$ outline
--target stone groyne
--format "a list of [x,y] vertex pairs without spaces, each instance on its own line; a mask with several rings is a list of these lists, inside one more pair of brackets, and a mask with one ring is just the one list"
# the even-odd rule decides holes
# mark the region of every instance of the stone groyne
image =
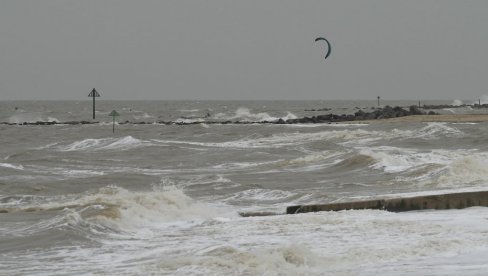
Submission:
[[[338,122],[359,121],[372,120],[402,117],[416,115],[425,115],[426,113],[420,110],[415,106],[411,106],[407,109],[398,106],[394,107],[386,106],[383,108],[378,108],[371,112],[365,112],[360,110],[353,114],[327,114],[286,120],[281,119],[270,121],[232,121],[228,120],[224,121],[213,121],[206,116],[204,120],[186,121],[171,121],[135,122],[127,121],[117,123],[119,124],[149,124],[172,125],[185,125],[208,124],[305,124],[328,123]],[[84,121],[68,121],[64,122],[48,121],[13,123],[4,122],[0,123],[6,125],[75,125],[96,124],[100,123],[97,121]],[[430,115],[437,114],[433,112],[429,112]]]

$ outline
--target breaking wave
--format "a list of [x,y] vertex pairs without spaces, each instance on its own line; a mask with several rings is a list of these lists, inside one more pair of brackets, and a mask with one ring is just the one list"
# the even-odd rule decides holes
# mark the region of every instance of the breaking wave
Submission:
[[18,229],[17,234],[37,231],[41,231],[47,228],[54,228],[67,226],[74,227],[87,227],[91,230],[110,229],[123,232],[133,232],[143,225],[149,227],[159,227],[169,223],[181,222],[197,220],[203,220],[219,216],[232,215],[237,216],[235,212],[229,213],[228,208],[224,211],[208,204],[200,203],[187,196],[181,189],[171,186],[167,187],[155,186],[151,192],[134,192],[115,186],[107,186],[98,190],[94,193],[87,194],[80,196],[59,196],[48,201],[44,198],[42,202],[33,202],[16,207],[4,205],[1,211],[5,213],[26,212],[60,211],[64,213],[46,221],[40,225],[27,227],[23,229]]
[[295,119],[298,117],[291,113],[292,112],[287,112],[287,115],[282,117],[274,117],[265,112],[257,113],[252,113],[249,108],[241,107],[236,110],[234,115],[230,115],[222,113],[215,114],[214,117],[215,119],[226,120],[238,121],[249,122],[260,122],[269,121],[267,122],[275,121],[281,118],[281,119],[286,120],[291,119]]
[[218,143],[214,142],[200,142],[188,141],[162,140],[154,139],[151,141],[155,142],[173,144],[186,144],[207,147],[234,148],[276,148],[299,145],[317,141],[324,141],[345,142],[352,141],[356,143],[361,143],[365,138],[369,141],[382,139],[382,132],[370,131],[359,129],[354,130],[340,130],[324,131],[312,133],[299,133],[301,132],[275,134],[267,137],[264,137],[259,134],[250,135],[239,140],[222,142]]
[[407,139],[411,138],[432,139],[438,139],[444,137],[451,137],[456,138],[465,136],[462,131],[455,127],[450,126],[446,123],[433,122],[431,123],[427,123],[427,125],[419,129],[411,130],[400,130],[396,129],[392,130],[392,138],[398,138]]
[[8,168],[18,170],[24,170],[24,166],[20,165],[16,165],[9,163],[0,163],[0,167]]
[[146,146],[150,146],[151,142],[146,141],[135,138],[131,136],[127,136],[120,138],[112,138],[90,139],[86,139],[79,141],[74,142],[68,145],[62,146],[57,146],[57,150],[62,151],[84,151],[89,150],[93,151],[100,150],[128,150],[140,147]]

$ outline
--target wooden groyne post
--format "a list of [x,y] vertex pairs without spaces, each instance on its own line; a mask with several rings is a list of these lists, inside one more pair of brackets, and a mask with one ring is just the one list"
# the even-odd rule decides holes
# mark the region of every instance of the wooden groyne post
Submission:
[[474,192],[466,192],[419,196],[387,199],[382,199],[335,203],[323,204],[290,206],[286,208],[286,213],[290,214],[325,211],[335,211],[357,209],[376,209],[397,212],[430,209],[442,210],[445,209],[460,209],[475,206],[484,206],[488,207],[488,191],[478,191]]

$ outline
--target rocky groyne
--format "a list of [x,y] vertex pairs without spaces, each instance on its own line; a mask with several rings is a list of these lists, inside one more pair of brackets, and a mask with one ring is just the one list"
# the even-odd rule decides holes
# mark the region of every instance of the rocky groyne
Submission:
[[[281,119],[270,121],[232,121],[228,120],[224,121],[220,120],[213,120],[209,117],[204,120],[188,121],[171,121],[135,122],[127,121],[117,123],[119,124],[150,124],[173,125],[181,125],[210,124],[308,124],[327,123],[353,121],[358,121],[371,120],[402,117],[414,115],[426,115],[427,113],[423,112],[416,106],[411,106],[407,109],[399,106],[394,107],[386,106],[382,108],[378,108],[371,112],[367,112],[360,110],[352,114],[327,114],[286,120]],[[64,122],[50,121],[47,122],[43,121],[33,122],[13,123],[3,122],[0,124],[9,125],[75,125],[98,124],[98,121],[84,121],[68,121]],[[432,111],[430,111],[429,115],[438,114]]]

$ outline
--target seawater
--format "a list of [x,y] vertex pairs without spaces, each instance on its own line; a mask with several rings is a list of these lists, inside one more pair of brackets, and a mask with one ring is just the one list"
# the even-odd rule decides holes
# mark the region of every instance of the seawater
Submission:
[[[286,206],[365,199],[390,195],[411,195],[488,189],[488,123],[299,124],[295,125],[247,124],[205,124],[205,120],[257,121],[369,110],[376,105],[375,101],[328,101],[184,102],[133,102],[101,101],[97,104],[97,124],[40,126],[0,125],[0,275],[69,275],[92,274],[127,275],[395,275],[482,275],[488,267],[488,209],[484,207],[440,211],[428,210],[397,213],[375,210],[360,210],[284,215]],[[16,123],[42,121],[91,120],[91,101],[74,102],[0,102],[0,122]],[[114,108],[122,115],[118,120],[150,123],[116,125],[114,135],[108,114]],[[200,120],[196,125],[161,125],[157,121]],[[264,217],[240,217],[239,212],[274,212],[279,215]],[[484,112],[467,107],[440,112]],[[400,101],[384,104],[409,106],[416,102]],[[328,107],[330,111],[306,111]]]

